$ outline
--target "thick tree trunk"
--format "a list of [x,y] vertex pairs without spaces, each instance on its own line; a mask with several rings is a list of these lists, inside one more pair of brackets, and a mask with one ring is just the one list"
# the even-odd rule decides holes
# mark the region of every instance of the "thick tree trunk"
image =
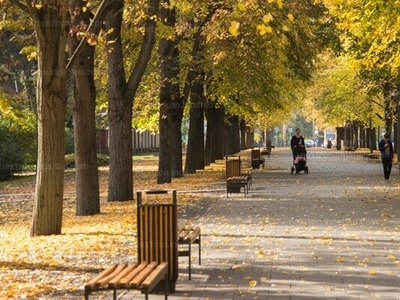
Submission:
[[185,172],[190,174],[194,173],[199,169],[204,169],[205,165],[204,156],[205,156],[204,149],[204,113],[203,104],[204,94],[203,83],[204,76],[199,73],[192,87],[191,98],[190,120],[188,144],[185,167]]
[[156,22],[156,15],[158,11],[159,0],[149,0],[147,9],[148,16],[146,21],[144,37],[138,57],[134,68],[127,82],[124,70],[121,36],[122,19],[124,4],[123,0],[113,1],[105,22],[107,35],[108,65],[108,78],[109,82],[108,86],[109,106],[109,137],[110,167],[108,191],[108,201],[125,201],[133,199],[132,140],[132,112],[133,100],[151,55],[155,40]]
[[[178,81],[176,80],[179,76],[179,52],[176,41],[166,38],[161,38],[159,45],[160,74],[162,85],[160,89],[160,120],[159,118],[160,134],[159,164],[157,182],[159,184],[172,182],[172,177],[178,177],[182,176],[182,154],[181,131],[181,126],[183,111],[183,105]],[[175,24],[175,10],[163,6],[160,10],[160,18],[164,21],[166,25],[173,28]],[[163,1],[165,5],[169,1]]]
[[215,109],[215,120],[214,118],[215,130],[213,137],[214,141],[213,142],[215,146],[214,148],[215,154],[215,159],[223,159],[226,154],[227,154],[226,147],[226,143],[225,124],[225,107],[221,105],[221,106]]
[[216,127],[214,122],[215,120],[215,106],[213,102],[207,102],[204,111],[206,118],[207,122],[206,133],[205,157],[205,165],[210,165],[210,164],[215,162],[215,149],[214,136]]
[[31,14],[34,24],[38,49],[37,109],[38,113],[38,159],[36,183],[35,198],[30,236],[60,234],[62,225],[63,196],[65,161],[65,122],[66,100],[66,74],[65,70],[66,60],[65,52],[66,42],[66,14],[64,1],[60,1],[55,5],[42,5],[40,12],[35,8],[31,8]]
[[231,116],[227,119],[229,120],[229,124],[226,129],[227,129],[228,135],[228,152],[227,152],[229,155],[239,153],[240,151],[240,146],[239,125],[239,120],[238,116]]
[[108,201],[127,201],[133,199],[133,181],[132,158],[132,129],[131,125],[132,119],[132,114],[133,98],[124,96],[127,86],[125,79],[121,35],[122,17],[124,5],[124,0],[115,0],[106,18],[106,22],[108,62],[108,92],[109,104],[108,108],[109,132],[109,142],[110,164],[109,172]]
[[[246,149],[248,144],[247,141],[247,136],[250,135],[250,131],[247,131],[245,119],[241,119],[240,122],[239,127],[240,125],[240,148],[241,150],[245,150]],[[252,143],[250,147],[254,146],[253,145]]]
[[[78,57],[72,67],[72,71],[75,81],[73,108],[75,153],[76,175],[76,215],[80,216],[92,215],[100,213],[99,181],[97,166],[95,120],[96,91],[94,79],[94,61],[95,47],[87,45],[85,45],[83,50],[79,53]],[[89,25],[91,16],[88,11],[83,12],[84,2],[81,0],[76,0],[74,5],[78,8],[74,9],[76,13],[73,19],[74,25],[81,30],[85,28],[80,28],[81,24]],[[79,41],[76,36],[70,36],[69,41],[69,49],[71,56],[79,45]]]
[[183,107],[181,102],[173,113],[172,134],[171,136],[172,140],[172,160],[171,164],[172,176],[174,178],[178,178],[183,176],[183,172],[182,149],[182,129],[183,110],[179,107]]

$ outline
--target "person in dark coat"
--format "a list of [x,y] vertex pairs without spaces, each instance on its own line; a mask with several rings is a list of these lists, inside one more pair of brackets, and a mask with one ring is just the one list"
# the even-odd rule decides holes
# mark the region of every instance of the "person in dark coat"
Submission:
[[390,139],[390,133],[386,132],[384,135],[383,139],[380,141],[378,146],[381,153],[381,159],[383,167],[384,175],[384,177],[387,181],[389,178],[391,173],[393,157],[393,144],[391,140]]
[[296,147],[305,147],[304,141],[304,137],[301,135],[300,130],[299,128],[296,128],[295,132],[295,136],[294,134],[291,139],[291,143],[290,143],[293,155],[293,159],[294,157],[295,159],[293,151]]

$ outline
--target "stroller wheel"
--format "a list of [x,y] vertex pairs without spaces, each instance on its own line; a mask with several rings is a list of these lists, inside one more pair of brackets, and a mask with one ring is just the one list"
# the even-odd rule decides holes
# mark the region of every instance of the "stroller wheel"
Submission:
[[292,175],[294,171],[294,167],[291,167],[291,173]]
[[308,174],[308,167],[305,168],[305,173]]

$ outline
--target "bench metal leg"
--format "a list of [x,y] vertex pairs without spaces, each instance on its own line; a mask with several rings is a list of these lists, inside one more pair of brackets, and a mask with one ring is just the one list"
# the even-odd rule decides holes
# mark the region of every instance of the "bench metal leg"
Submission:
[[169,277],[168,273],[169,275],[168,269],[165,275],[165,300],[169,299],[168,298],[168,291],[169,287],[168,286]]
[[199,265],[201,265],[201,234],[199,234],[198,240],[198,244],[199,250],[197,251],[199,251],[198,255],[199,259],[198,257],[199,261]]
[[191,280],[191,244],[193,243],[189,242],[188,246],[189,256],[188,260],[189,264],[189,280]]

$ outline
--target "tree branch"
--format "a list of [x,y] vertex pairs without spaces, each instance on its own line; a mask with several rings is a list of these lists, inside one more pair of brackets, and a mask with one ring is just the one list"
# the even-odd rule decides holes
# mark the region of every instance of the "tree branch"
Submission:
[[12,5],[17,7],[24,11],[24,12],[29,13],[30,13],[29,7],[27,3],[21,0],[9,0]]
[[126,92],[125,97],[129,98],[133,98],[138,88],[141,79],[144,73],[149,60],[150,60],[153,47],[155,42],[156,26],[157,21],[156,17],[158,13],[159,5],[159,0],[149,0],[149,9],[148,16],[146,22],[145,29],[145,33],[138,59],[127,83],[127,88]]
[[67,64],[65,69],[67,70],[72,67],[76,59],[79,55],[85,46],[87,38],[88,33],[92,31],[97,27],[99,27],[99,25],[98,24],[103,16],[103,13],[105,13],[108,4],[111,4],[112,0],[102,0],[102,1],[96,13],[85,34],[79,44],[70,58],[68,63]]

